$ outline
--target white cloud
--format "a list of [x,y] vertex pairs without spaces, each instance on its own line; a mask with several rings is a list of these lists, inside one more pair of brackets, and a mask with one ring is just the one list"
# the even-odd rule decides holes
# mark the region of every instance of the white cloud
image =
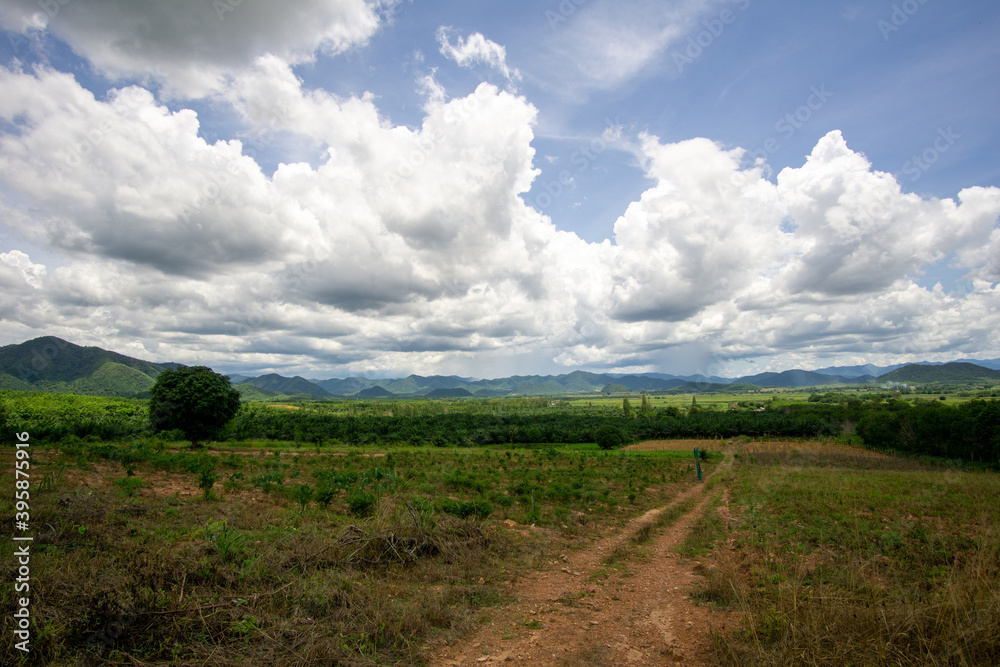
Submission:
[[[523,203],[536,174],[533,127],[538,112],[526,99],[486,83],[461,99],[430,95],[420,127],[392,126],[370,96],[344,98],[304,88],[286,60],[265,55],[230,80],[223,93],[255,131],[275,131],[306,139],[324,156],[319,164],[283,164],[267,177],[238,140],[209,144],[199,136],[198,116],[191,110],[169,111],[142,87],[128,87],[98,101],[70,76],[44,69],[29,73],[0,70],[0,119],[10,125],[0,137],[0,176],[8,189],[4,217],[16,231],[68,256],[67,264],[47,274],[19,250],[0,255],[0,338],[13,343],[32,331],[123,349],[147,349],[151,358],[297,372],[502,374],[511,365],[540,363],[602,367],[725,372],[727,363],[749,366],[778,354],[801,361],[862,354],[874,361],[996,349],[1000,344],[1000,290],[996,285],[1000,188],[969,188],[950,201],[904,194],[892,176],[878,172],[835,131],[820,140],[804,165],[782,171],[773,183],[758,168],[740,169],[742,150],[728,150],[705,138],[666,144],[654,136],[640,136],[638,147],[653,185],[617,219],[614,242],[587,243]],[[961,297],[918,286],[913,277],[947,254],[976,280],[973,290]]]
[[555,32],[546,43],[546,50],[538,56],[547,62],[542,71],[554,72],[558,76],[546,82],[549,86],[575,96],[596,91],[613,89],[635,78],[659,70],[668,60],[667,49],[677,44],[715,8],[723,6],[735,13],[743,2],[688,0],[666,3],[655,0],[594,0],[576,8],[569,20],[552,26]]
[[310,62],[318,50],[332,55],[367,42],[379,27],[378,7],[381,3],[359,0],[304,0],[294,3],[281,3],[268,0],[173,0],[169,2],[132,2],[128,0],[96,0],[40,3],[35,0],[7,0],[0,10],[0,23],[6,30],[21,31],[27,26],[44,26],[112,79],[139,77],[163,81],[167,94],[199,98],[222,87],[227,73],[237,72],[257,57],[269,52],[291,63]]
[[[46,266],[31,262],[30,257],[25,253],[19,250],[13,250],[9,252],[0,254],[0,265],[14,269],[26,285],[36,289],[43,288],[42,280],[46,273]],[[8,285],[12,287],[15,285]]]
[[471,67],[477,64],[484,64],[498,71],[509,81],[517,81],[522,77],[517,69],[511,69],[506,62],[506,51],[505,47],[486,38],[480,33],[473,33],[466,38],[458,37],[455,45],[451,44],[449,34],[451,29],[443,26],[438,29],[437,37],[441,53],[462,67]]

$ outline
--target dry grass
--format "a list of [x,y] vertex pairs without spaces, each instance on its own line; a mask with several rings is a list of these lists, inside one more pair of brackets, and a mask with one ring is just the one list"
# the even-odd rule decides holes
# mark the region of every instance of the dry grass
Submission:
[[[513,578],[550,550],[584,542],[671,498],[694,480],[683,464],[640,456],[522,451],[411,449],[388,452],[286,452],[274,455],[238,450],[193,454],[122,446],[111,459],[78,448],[71,452],[33,448],[33,475],[67,466],[55,488],[32,489],[32,650],[26,664],[53,665],[127,664],[228,665],[420,665],[425,645],[453,639],[475,626],[486,608],[505,603]],[[354,482],[327,505],[296,503],[290,492],[310,483],[316,490],[329,473]],[[459,518],[441,510],[444,499],[493,504],[490,517]],[[211,460],[219,476],[209,501],[199,494],[197,466]],[[16,577],[11,541],[0,552],[0,580],[10,582]],[[350,514],[350,493],[373,493],[374,503],[361,514]],[[13,487],[11,455],[0,455],[0,486]],[[0,664],[17,664],[13,641],[0,647]],[[124,478],[142,480],[130,496],[113,482]],[[0,604],[13,609],[12,586],[0,587]],[[13,637],[12,617],[0,618],[0,633]],[[13,517],[12,498],[0,501],[0,515]],[[529,530],[503,524],[508,517],[538,526]],[[127,476],[121,453],[145,457],[127,464],[135,476]],[[375,468],[392,471],[390,478],[370,474]]]
[[[743,466],[730,486],[734,522],[727,544],[716,549],[698,598],[735,610],[742,621],[738,630],[713,631],[713,654],[719,665],[995,665],[1000,654],[1000,512],[995,503],[1000,494],[1000,480],[994,474],[947,472],[896,471],[893,461],[874,468],[881,456],[869,456],[865,467],[852,458],[844,468],[833,468],[829,458],[820,467]],[[773,447],[764,454],[789,455]]]

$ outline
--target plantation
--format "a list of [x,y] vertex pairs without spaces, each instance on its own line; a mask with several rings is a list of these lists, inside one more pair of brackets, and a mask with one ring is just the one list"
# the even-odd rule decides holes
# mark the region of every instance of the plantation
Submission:
[[[693,462],[686,452],[646,454],[598,451],[596,447],[529,449],[478,449],[400,448],[378,451],[273,449],[265,443],[247,443],[239,449],[191,452],[155,439],[114,443],[70,441],[59,446],[33,449],[35,476],[41,481],[33,495],[35,645],[31,654],[38,664],[71,664],[76,654],[113,662],[128,655],[144,661],[216,661],[210,664],[302,664],[303,660],[333,660],[345,665],[416,661],[418,644],[430,636],[453,636],[473,626],[481,609],[503,602],[513,571],[528,564],[556,540],[566,549],[596,532],[612,530],[629,516],[663,503],[694,480]],[[5,462],[3,482],[12,483],[10,460]],[[12,559],[5,558],[4,573],[13,579]],[[4,662],[15,657],[7,644]]]
[[[1000,649],[1000,515],[995,467],[1000,420],[996,401],[905,401],[891,395],[813,394],[810,399],[718,404],[658,405],[655,399],[600,404],[542,399],[245,404],[213,441],[194,449],[181,431],[151,432],[147,400],[4,391],[0,416],[6,431],[31,433],[32,649],[26,662],[8,642],[2,650],[3,664],[405,665],[478,663],[490,655],[521,656],[525,664],[550,665],[676,660],[699,664],[989,664]],[[14,487],[14,451],[4,447],[0,483]],[[10,542],[2,562],[5,581],[14,581],[17,569]],[[606,644],[611,632],[642,638],[639,644]],[[700,449],[704,481],[698,482],[692,449]],[[16,507],[8,494],[0,508],[12,518]],[[3,587],[3,604],[15,606],[10,585]]]
[[[800,402],[772,398],[765,402],[741,401],[726,404],[652,407],[622,409],[628,398],[611,405],[541,399],[493,399],[472,401],[304,402],[292,405],[245,404],[218,435],[220,441],[274,440],[322,445],[423,445],[472,447],[503,444],[594,443],[610,429],[622,436],[615,443],[666,438],[806,438],[855,437],[864,447],[974,462],[995,468],[1000,465],[1000,401],[978,399],[950,403],[919,398],[910,401],[885,393],[828,396],[814,395]],[[31,433],[34,441],[55,443],[70,438],[112,440],[150,436],[147,400],[0,391],[0,420]],[[167,439],[182,440],[183,433],[166,434]]]

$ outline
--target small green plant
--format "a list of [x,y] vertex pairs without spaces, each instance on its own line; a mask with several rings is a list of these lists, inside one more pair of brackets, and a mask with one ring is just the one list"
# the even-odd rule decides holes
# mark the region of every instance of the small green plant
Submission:
[[228,491],[239,491],[242,487],[243,474],[238,472],[231,475],[223,484],[224,488]]
[[207,523],[203,533],[206,538],[215,548],[223,560],[227,562],[233,558],[238,551],[239,545],[248,538],[243,534],[239,534],[229,526],[227,520],[221,520]]
[[356,516],[363,516],[368,514],[374,506],[376,502],[376,498],[374,494],[367,492],[354,492],[346,497],[347,504],[352,514]]
[[141,478],[125,476],[115,481],[115,486],[118,487],[120,493],[128,497],[134,496],[137,489],[145,484]]
[[54,489],[60,482],[66,467],[60,467],[57,473],[46,472],[38,484],[38,491],[49,491]]
[[338,488],[332,485],[326,485],[316,490],[315,495],[315,499],[323,508],[327,508],[335,497],[337,496],[339,492]]
[[246,613],[241,620],[233,622],[231,626],[232,630],[237,634],[243,636],[247,636],[255,633],[258,629],[257,625],[258,619],[254,616],[247,614]]
[[478,518],[486,518],[492,513],[493,509],[492,505],[484,499],[479,498],[469,502],[457,500],[446,499],[440,503],[440,511],[463,519],[467,519],[474,516]]
[[301,511],[304,511],[309,502],[313,500],[315,496],[315,490],[308,484],[299,484],[292,490],[291,495],[294,500],[299,503]]
[[198,486],[203,492],[205,500],[211,499],[211,490],[217,480],[218,476],[214,469],[214,466],[210,464],[203,464],[198,473]]

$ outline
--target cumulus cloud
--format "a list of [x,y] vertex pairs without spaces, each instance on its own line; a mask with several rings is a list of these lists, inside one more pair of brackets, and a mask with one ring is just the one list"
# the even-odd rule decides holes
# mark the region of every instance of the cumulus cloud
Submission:
[[[500,373],[518,363],[719,373],[777,353],[795,361],[863,354],[867,360],[994,349],[1000,345],[997,276],[1000,188],[969,188],[943,201],[904,193],[891,175],[880,173],[836,131],[822,138],[802,166],[783,170],[772,183],[761,167],[742,168],[744,153],[701,138],[669,144],[649,134],[637,138],[650,186],[615,222],[613,242],[589,243],[562,229],[522,200],[538,173],[532,144],[537,111],[525,98],[486,83],[464,98],[428,97],[419,127],[388,123],[372,96],[342,97],[304,87],[287,60],[269,54],[232,77],[222,92],[252,130],[289,133],[316,146],[319,162],[282,164],[268,176],[237,139],[208,143],[199,134],[199,117],[191,110],[170,111],[142,86],[124,87],[100,101],[68,75],[42,68],[30,73],[1,69],[0,176],[8,187],[4,217],[16,232],[67,256],[66,265],[47,272],[17,249],[0,255],[0,337],[13,343],[32,331],[128,350],[149,358],[294,373]],[[918,285],[914,276],[946,257],[968,272],[974,287],[964,296]]]
[[[46,267],[40,264],[36,264],[32,262],[27,254],[19,250],[13,250],[9,252],[0,254],[0,265],[12,268],[20,278],[23,283],[35,289],[40,289],[42,286],[42,279],[46,274]],[[16,281],[8,280],[5,281],[9,287],[14,287]]]
[[269,52],[291,63],[311,62],[318,50],[333,55],[367,42],[379,27],[378,3],[364,0],[306,0],[290,4],[261,0],[174,0],[170,2],[131,2],[127,0],[89,0],[85,2],[38,2],[34,0],[10,0],[0,5],[0,26],[11,31],[44,28],[70,45],[74,50],[110,78],[150,78],[165,84],[167,93],[187,97],[200,97],[220,89],[227,73],[238,71],[258,56]]
[[498,71],[509,81],[517,81],[522,77],[517,69],[511,69],[506,62],[507,53],[505,47],[486,38],[480,33],[473,33],[466,38],[458,37],[454,46],[450,40],[450,28],[442,26],[438,29],[437,37],[441,53],[462,67],[471,67],[477,64],[484,64]]

